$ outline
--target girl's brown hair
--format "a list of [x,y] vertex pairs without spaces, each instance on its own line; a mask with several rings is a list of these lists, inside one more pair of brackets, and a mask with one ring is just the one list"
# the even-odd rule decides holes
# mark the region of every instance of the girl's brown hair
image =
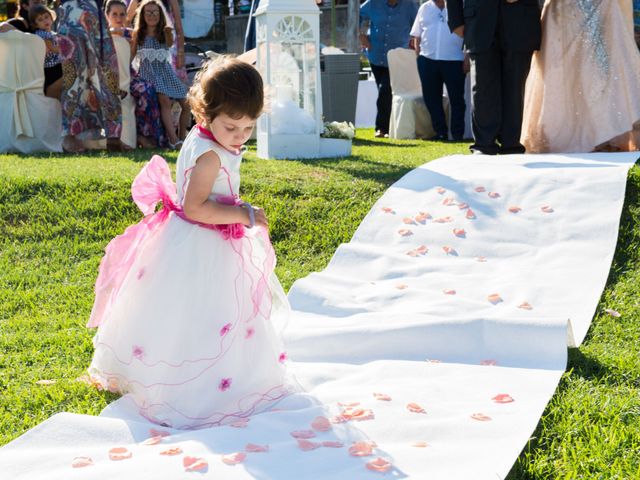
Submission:
[[44,4],[37,4],[30,8],[28,13],[29,21],[31,25],[34,30],[36,29],[35,22],[38,17],[42,15],[49,15],[54,22],[56,18],[56,15],[54,11],[50,9]]
[[173,43],[173,36],[171,30],[171,26],[169,22],[167,13],[165,8],[161,1],[157,0],[144,0],[138,7],[136,10],[136,16],[133,34],[137,46],[141,46],[148,33],[148,26],[144,17],[144,8],[149,5],[156,5],[160,10],[160,15],[159,22],[156,27],[157,38],[160,43],[164,43],[167,47],[171,47]]
[[251,65],[230,56],[222,56],[208,62],[197,75],[193,85],[189,91],[188,99],[193,115],[198,123],[211,123],[219,114],[224,113],[233,118],[238,119],[244,116],[255,119],[262,113],[264,106],[264,88],[262,78],[257,70]]
[[106,14],[108,15],[113,7],[116,6],[122,6],[125,10],[126,11],[127,6],[124,0],[108,0],[105,5],[104,9]]

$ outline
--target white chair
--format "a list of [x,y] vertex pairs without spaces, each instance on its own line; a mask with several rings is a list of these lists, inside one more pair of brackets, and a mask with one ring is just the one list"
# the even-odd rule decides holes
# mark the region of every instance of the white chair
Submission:
[[[436,134],[433,128],[430,116],[424,102],[420,80],[417,69],[416,54],[414,50],[402,48],[397,48],[389,51],[387,55],[389,68],[391,87],[393,93],[389,137],[397,139],[430,138]],[[443,101],[446,114],[448,111],[448,100],[443,96]]]
[[44,41],[38,36],[12,30],[0,34],[0,152],[17,151],[24,153],[39,151],[62,152],[62,122],[60,101],[44,96],[44,60],[46,49]]

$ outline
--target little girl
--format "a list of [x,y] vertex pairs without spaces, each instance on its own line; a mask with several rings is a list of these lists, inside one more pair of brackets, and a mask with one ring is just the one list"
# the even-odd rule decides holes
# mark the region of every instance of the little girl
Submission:
[[[224,56],[202,69],[188,96],[198,124],[188,133],[177,162],[177,195],[166,162],[155,155],[133,182],[133,199],[147,216],[108,244],[96,284],[96,297],[88,327],[99,327],[94,340],[95,352],[89,371],[94,384],[127,395],[143,416],[154,422],[176,428],[191,429],[234,423],[266,408],[289,393],[284,367],[286,356],[275,330],[288,316],[288,301],[274,274],[275,256],[268,237],[268,224],[264,211],[240,200],[238,196],[241,148],[248,139],[263,107],[263,85],[260,75],[251,65]],[[154,213],[158,201],[163,208]]]
[[55,20],[55,13],[45,5],[41,4],[37,4],[29,10],[29,19],[34,29],[34,33],[45,41],[46,49],[44,65],[45,80],[44,87],[44,92],[46,96],[60,100],[62,88],[62,62],[56,34],[52,31],[52,27]]
[[[141,78],[150,82],[156,89],[160,106],[163,125],[171,148],[179,148],[185,136],[190,120],[190,113],[186,100],[186,87],[177,76],[171,64],[171,54],[169,50],[173,42],[173,37],[171,27],[168,23],[165,8],[159,0],[145,0],[138,8],[133,34],[132,49],[132,58],[135,54],[134,63]],[[177,100],[180,104],[181,110],[177,135],[171,112],[171,99]]]

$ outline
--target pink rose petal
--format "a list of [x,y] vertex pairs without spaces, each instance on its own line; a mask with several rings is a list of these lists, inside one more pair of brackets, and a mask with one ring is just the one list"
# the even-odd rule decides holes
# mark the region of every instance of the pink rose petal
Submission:
[[408,285],[403,283],[399,283],[395,285],[395,288],[401,290],[408,288]]
[[208,468],[208,462],[202,458],[193,457],[189,456],[183,457],[183,466],[185,467],[185,471],[189,472],[190,471],[202,471]]
[[375,393],[374,391],[373,395],[376,400],[383,401],[391,401],[392,399],[389,395],[382,393]]
[[242,419],[241,419],[229,424],[229,426],[236,428],[246,428],[248,424],[249,420],[248,418],[244,418]]
[[332,428],[330,422],[327,418],[322,416],[318,416],[312,421],[311,425],[312,429],[313,429],[320,432],[324,432],[328,431]]
[[341,448],[345,445],[341,442],[337,441],[324,441],[320,444],[324,447],[333,448]]
[[489,192],[488,195],[491,198],[495,199],[500,197],[500,194],[497,192]]
[[471,418],[478,421],[491,421],[492,419],[491,417],[482,413],[475,413],[471,415]]
[[446,191],[447,190],[442,187],[437,187],[436,190],[438,194],[444,194]]
[[621,315],[618,311],[611,309],[605,309],[604,311],[611,316],[614,317],[618,318],[622,316]]
[[297,441],[298,447],[300,450],[305,451],[309,451],[314,450],[322,446],[322,444],[317,442],[313,442],[305,439],[298,439]]
[[113,461],[118,461],[128,459],[132,457],[132,453],[127,448],[123,447],[115,447],[109,450],[109,458]]
[[452,289],[444,289],[443,292],[444,294],[449,295],[456,295],[456,290]]
[[486,191],[485,187],[481,186],[478,186],[477,188],[476,186],[474,190],[479,193],[485,192]]
[[227,464],[228,465],[232,465],[232,466],[243,462],[244,461],[246,457],[246,453],[242,452],[234,452],[236,453],[231,453],[226,455],[222,455],[221,459],[223,463]]
[[456,250],[453,248],[449,246],[443,246],[442,249],[443,250],[445,254],[449,255],[456,256],[458,255]]
[[142,445],[151,446],[151,445],[155,445],[161,442],[163,438],[162,436],[155,436],[151,437],[142,442]]
[[466,213],[465,215],[467,219],[475,219],[476,217],[476,216],[472,209],[469,208]]
[[161,430],[157,430],[153,428],[152,427],[149,431],[150,436],[153,437],[157,436],[164,437],[170,436],[170,432]]
[[425,448],[429,446],[427,443],[428,442],[420,441],[419,441],[414,443],[413,442],[412,446],[418,448]]
[[413,413],[426,413],[426,412],[423,407],[422,408],[419,404],[412,402],[408,404],[407,403],[406,409]]
[[261,445],[250,443],[248,443],[245,447],[245,451],[249,453],[264,453],[269,451],[269,445]]
[[514,400],[510,395],[506,394],[499,394],[492,398],[492,399],[495,403],[499,403],[501,404],[514,402]]
[[454,235],[455,235],[458,237],[465,238],[466,236],[466,232],[464,229],[460,228],[454,228],[453,231]]
[[332,424],[338,424],[347,422],[349,419],[344,417],[341,415],[335,415],[337,416],[333,416],[330,421],[331,421]]
[[449,216],[445,216],[447,217],[440,217],[433,220],[434,223],[449,223],[453,221],[453,218]]
[[413,218],[408,217],[404,217],[402,220],[403,223],[406,224],[411,225],[415,225],[416,223]]
[[541,211],[545,213],[553,213],[554,211],[554,210],[551,206],[547,205],[545,205],[541,207]]
[[512,206],[507,210],[512,213],[519,213],[522,209],[520,207],[516,206]]
[[518,307],[518,308],[526,310],[532,310],[533,308],[529,303],[525,301],[526,302],[521,303]]
[[296,431],[290,432],[291,436],[297,439],[307,439],[316,437],[316,433],[312,430],[299,430],[301,431]]
[[350,448],[349,446],[349,454],[356,457],[369,456],[373,454],[373,449],[375,445],[370,442],[361,441],[359,442],[354,442]]
[[391,214],[395,214],[395,212],[392,208],[388,207],[382,207],[381,210],[385,213]]
[[493,359],[485,359],[480,362],[480,365],[487,366],[493,366],[497,365],[497,361]]
[[487,298],[489,302],[495,305],[499,303],[503,302],[503,300],[500,296],[499,294],[495,293],[490,295]]
[[354,401],[352,402],[337,402],[337,405],[341,407],[355,407],[360,405],[360,402]]
[[93,465],[94,464],[93,460],[89,457],[86,457],[82,456],[80,457],[75,457],[72,461],[71,466],[74,468],[81,468]]
[[362,421],[371,420],[375,418],[375,416],[372,410],[356,407],[347,407],[341,412],[341,416],[349,420]]
[[377,472],[383,473],[389,471],[391,467],[391,463],[379,457],[374,460],[366,463],[367,469]]
[[447,197],[443,199],[442,204],[447,206],[454,205],[455,203],[455,199],[452,197]]
[[430,214],[426,212],[419,212],[419,214],[415,217],[415,221],[419,223],[424,224],[428,218],[429,219],[432,218]]
[[475,260],[479,262],[483,263],[487,261],[486,257],[482,256],[478,256],[480,257],[476,257]]
[[174,447],[166,449],[160,452],[160,455],[171,456],[179,455],[183,453],[183,450],[179,447]]
[[427,364],[428,363],[437,364],[441,363],[441,360],[435,359],[426,359]]
[[398,232],[399,235],[405,237],[413,235],[413,232],[409,229],[402,229],[398,230]]

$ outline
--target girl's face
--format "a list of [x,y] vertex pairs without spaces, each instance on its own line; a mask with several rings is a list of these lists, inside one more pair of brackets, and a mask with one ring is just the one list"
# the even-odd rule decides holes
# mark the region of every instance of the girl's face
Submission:
[[216,139],[222,146],[231,151],[238,151],[250,137],[256,122],[256,119],[245,116],[235,119],[221,112],[208,126]]
[[107,14],[107,18],[110,28],[122,28],[125,26],[126,16],[126,10],[124,6],[117,4],[112,6]]
[[36,28],[45,31],[50,31],[53,23],[53,20],[49,14],[42,14],[35,18],[34,25],[35,23]]
[[162,14],[159,6],[155,4],[150,4],[145,6],[142,13],[146,22],[147,26],[152,28],[157,26],[160,21],[160,15]]

